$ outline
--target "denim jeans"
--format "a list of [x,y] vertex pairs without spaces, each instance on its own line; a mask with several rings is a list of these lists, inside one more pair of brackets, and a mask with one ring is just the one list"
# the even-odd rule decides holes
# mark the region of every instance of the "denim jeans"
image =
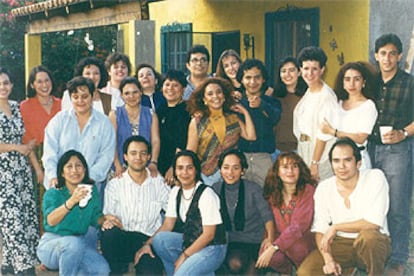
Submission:
[[214,271],[218,269],[224,260],[226,253],[227,245],[210,245],[195,253],[184,261],[174,274],[174,264],[175,262],[183,252],[182,246],[183,234],[174,232],[160,232],[154,237],[152,245],[155,251],[162,261],[167,275],[173,275],[177,276],[184,275],[214,275]]
[[387,217],[388,225],[392,242],[392,253],[389,262],[405,264],[407,261],[409,253],[410,215],[410,207],[412,187],[412,144],[411,140],[405,140],[397,144],[387,145],[370,145],[369,150],[373,167],[381,169],[385,174],[389,185],[390,207]]
[[37,255],[41,262],[47,267],[51,269],[59,269],[59,275],[67,276],[78,275],[108,275],[110,271],[109,266],[103,256],[99,254],[97,250],[87,245],[84,236],[63,236],[47,232],[43,234],[37,249]]

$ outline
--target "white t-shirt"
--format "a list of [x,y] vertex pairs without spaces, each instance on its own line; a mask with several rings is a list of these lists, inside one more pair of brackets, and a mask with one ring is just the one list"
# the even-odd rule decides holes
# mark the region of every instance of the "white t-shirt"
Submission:
[[[389,205],[388,183],[383,172],[378,169],[369,169],[360,172],[358,181],[354,191],[349,195],[350,206],[349,210],[345,204],[344,199],[339,193],[337,188],[335,176],[325,180],[318,184],[314,195],[315,205],[314,221],[311,230],[313,232],[326,233],[331,223],[335,224],[351,222],[363,219],[371,223],[378,225],[381,233],[389,235],[386,216],[388,211]],[[338,236],[349,238],[356,238],[358,233],[337,232]]]
[[[220,199],[211,187],[207,187],[203,192],[200,197],[198,205],[200,212],[202,221],[202,225],[217,225],[222,223],[222,220],[220,212]],[[169,196],[168,205],[166,213],[166,217],[170,217],[177,218],[176,207],[176,200],[178,192],[181,187],[175,186],[171,191]],[[193,188],[188,190],[183,190],[183,196],[186,198],[191,198],[191,200],[185,200],[182,196],[180,207],[180,217],[184,223],[185,222],[187,213],[190,205],[192,201],[191,195],[193,194]],[[197,189],[202,182],[197,182],[195,189]]]
[[[378,113],[375,106],[374,102],[371,100],[366,100],[366,101],[354,109],[346,110],[342,107],[343,103],[341,100],[339,104],[338,119],[336,126],[337,130],[349,133],[360,133],[371,134],[371,133],[376,121]],[[367,169],[372,167],[369,157],[367,149],[361,150],[362,159],[362,164],[360,169]],[[358,146],[367,146],[367,139],[363,144]]]

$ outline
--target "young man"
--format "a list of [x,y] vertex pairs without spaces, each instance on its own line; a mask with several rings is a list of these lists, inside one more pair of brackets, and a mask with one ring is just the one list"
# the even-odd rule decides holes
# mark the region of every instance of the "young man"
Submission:
[[[107,185],[105,192],[105,200],[103,213],[113,215],[119,218],[122,223],[122,229],[115,227],[109,230],[102,232],[101,244],[103,253],[110,266],[112,273],[119,274],[127,272],[129,263],[133,262],[135,253],[155,232],[161,225],[162,220],[160,212],[166,209],[169,191],[169,187],[165,184],[164,180],[161,176],[151,177],[149,169],[146,166],[151,157],[151,147],[148,141],[142,136],[132,136],[126,140],[123,146],[124,158],[128,167],[121,177],[112,179]],[[161,275],[163,268],[161,261],[157,256],[144,255],[136,266],[136,274],[145,275]]]
[[190,73],[187,77],[187,85],[184,92],[183,100],[188,100],[195,89],[200,84],[209,77],[208,72],[209,67],[210,55],[207,48],[203,45],[194,45],[189,51],[187,55],[187,61],[186,66]]
[[273,153],[275,148],[275,137],[273,129],[279,120],[281,112],[281,107],[280,103],[277,99],[264,95],[263,91],[266,87],[266,82],[268,79],[268,74],[265,66],[262,61],[255,59],[247,59],[240,67],[237,75],[237,79],[242,85],[245,91],[241,103],[249,112],[255,126],[256,132],[256,141],[250,141],[240,138],[239,143],[239,149],[245,153],[248,164],[248,168],[243,177],[264,187],[264,181],[267,174],[268,170],[272,165],[271,153]]
[[318,275],[329,274],[340,275],[347,269],[359,268],[365,270],[370,276],[383,275],[385,263],[391,253],[391,247],[386,218],[389,205],[388,188],[388,183],[382,171],[377,169],[358,171],[361,164],[361,153],[357,145],[349,138],[340,138],[333,145],[329,152],[329,160],[335,175],[319,184],[314,194],[315,204],[314,222],[311,231],[315,233],[317,248],[307,257],[298,270],[298,275]]
[[336,115],[338,108],[337,98],[334,92],[322,79],[326,67],[327,57],[324,51],[318,47],[310,46],[302,49],[298,56],[298,62],[300,66],[302,76],[308,87],[306,92],[294,109],[293,131],[298,141],[298,153],[304,160],[306,164],[310,167],[312,176],[318,180],[323,180],[332,176],[332,171],[328,159],[328,151],[334,141],[334,137],[330,135],[321,133],[320,127],[324,120],[326,120],[331,123]]
[[[378,111],[378,117],[368,144],[373,167],[383,170],[390,185],[390,210],[388,214],[388,222],[392,243],[392,252],[387,269],[387,273],[402,276],[409,253],[410,215],[410,207],[412,187],[412,178],[411,174],[412,168],[412,141],[411,137],[414,133],[414,77],[398,68],[398,64],[402,57],[402,41],[394,34],[384,34],[375,41],[375,58],[378,63],[380,71],[379,86],[375,100]],[[380,126],[392,126],[393,130],[381,136],[379,130]]]

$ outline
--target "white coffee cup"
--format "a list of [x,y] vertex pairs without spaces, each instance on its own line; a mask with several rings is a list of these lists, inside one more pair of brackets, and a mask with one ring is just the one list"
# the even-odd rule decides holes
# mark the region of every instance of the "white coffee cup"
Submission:
[[382,143],[384,143],[383,135],[393,130],[393,126],[381,126],[379,127],[381,139]]
[[84,198],[79,201],[79,206],[83,208],[84,207],[88,204],[89,201],[92,197],[92,193],[93,185],[89,184],[80,184],[77,186],[84,188],[88,190],[88,191],[87,195]]

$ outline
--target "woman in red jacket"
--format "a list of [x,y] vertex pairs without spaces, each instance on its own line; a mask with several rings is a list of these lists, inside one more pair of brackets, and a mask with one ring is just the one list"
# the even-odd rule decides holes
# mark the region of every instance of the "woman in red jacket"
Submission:
[[263,268],[267,267],[280,273],[286,274],[290,274],[292,269],[291,263],[298,267],[305,258],[315,247],[314,237],[310,230],[313,220],[314,206],[314,202],[313,198],[315,181],[311,176],[310,171],[300,156],[293,152],[280,154],[272,167],[269,171],[265,181],[264,194],[272,209],[276,225],[275,239],[273,245],[261,250],[260,255],[256,264],[257,268]]

